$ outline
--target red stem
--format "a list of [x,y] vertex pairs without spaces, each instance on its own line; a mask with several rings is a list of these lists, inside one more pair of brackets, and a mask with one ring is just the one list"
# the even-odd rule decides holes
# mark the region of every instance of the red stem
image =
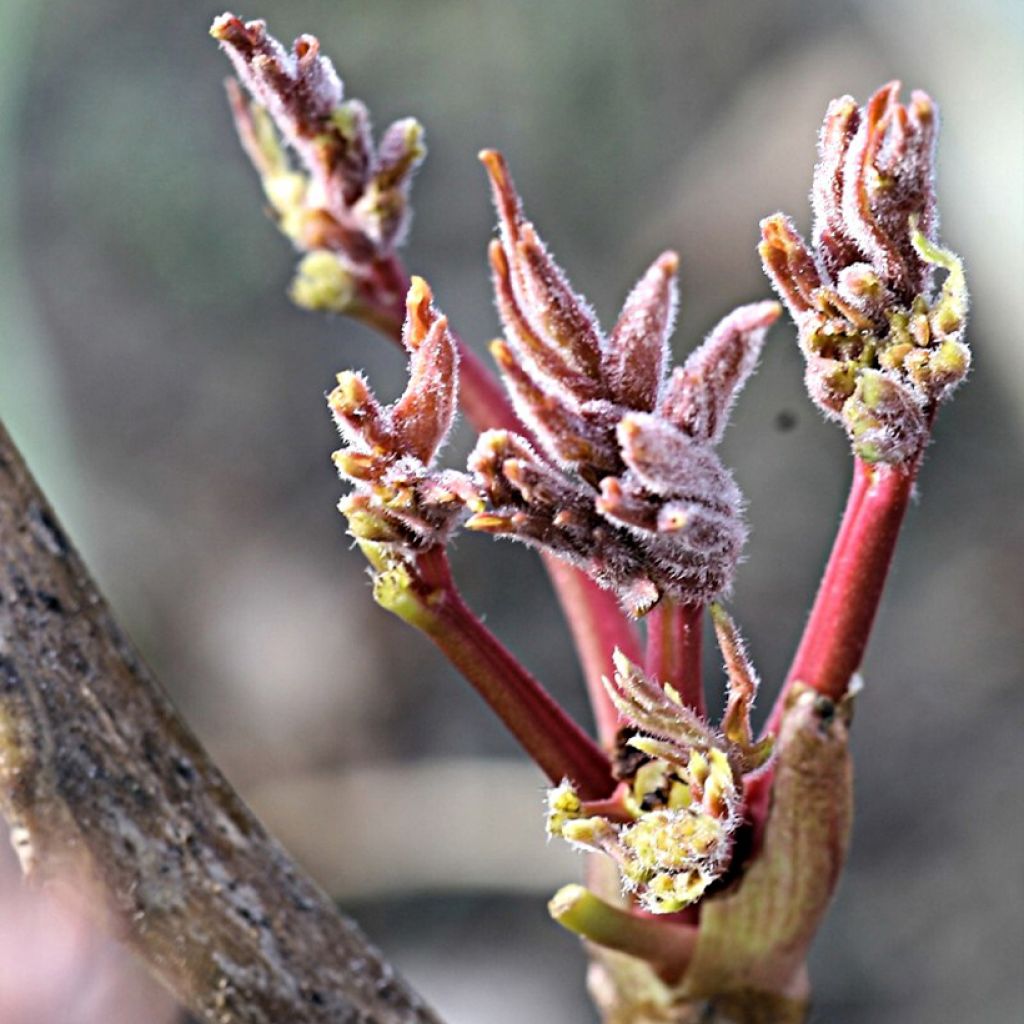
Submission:
[[584,800],[608,798],[616,786],[608,757],[478,619],[462,599],[452,577],[443,548],[434,548],[417,558],[418,580],[426,589],[422,615],[415,618],[418,624],[474,687],[554,784],[568,777]]
[[704,606],[700,604],[686,604],[664,599],[647,615],[647,642],[645,667],[647,675],[663,685],[670,684],[679,694],[684,704],[701,716],[705,717],[705,703],[702,680],[702,623]]
[[614,746],[618,732],[624,724],[602,683],[602,678],[614,676],[613,653],[617,647],[631,662],[640,663],[641,651],[637,630],[622,612],[617,599],[612,593],[600,587],[585,574],[550,555],[543,555],[544,563],[558,595],[579,656],[599,738],[609,750]]
[[798,681],[837,701],[842,697],[861,662],[880,601],[899,531],[910,499],[917,468],[916,464],[906,468],[869,464],[857,459],[846,509],[816,599],[784,687],[774,705],[765,731],[776,732],[790,689]]
[[[603,743],[610,748],[622,723],[602,685],[602,677],[613,673],[612,654],[617,647],[634,663],[640,662],[640,643],[637,629],[622,611],[615,596],[598,586],[584,573],[546,554],[543,559],[572,634],[585,679],[598,733]],[[466,416],[477,430],[506,429],[528,436],[500,382],[477,355],[456,335],[460,359],[460,403]],[[393,256],[375,267],[378,301],[362,318],[400,344],[405,311],[404,301],[410,280],[400,260]]]

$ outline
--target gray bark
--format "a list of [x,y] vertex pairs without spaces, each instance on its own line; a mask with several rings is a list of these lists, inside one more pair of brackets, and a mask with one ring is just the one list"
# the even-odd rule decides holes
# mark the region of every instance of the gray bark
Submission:
[[120,628],[8,436],[0,424],[0,807],[29,880],[72,891],[131,947],[184,1005],[209,1024],[345,1024],[439,1024],[439,1020],[257,821],[195,739]]

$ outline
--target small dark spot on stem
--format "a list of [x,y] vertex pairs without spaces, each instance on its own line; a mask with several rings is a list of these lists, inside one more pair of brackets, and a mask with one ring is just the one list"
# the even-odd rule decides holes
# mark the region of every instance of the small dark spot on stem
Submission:
[[400,995],[394,980],[388,977],[382,977],[377,980],[374,988],[381,999],[389,1003],[394,1003],[399,1001]]
[[28,515],[30,528],[33,536],[52,554],[65,559],[71,550],[68,539],[50,511],[45,507],[34,503],[30,506]]
[[68,654],[68,662],[72,670],[78,675],[84,677],[88,675],[90,671],[90,666],[88,661],[79,649],[75,646]]
[[10,692],[21,688],[21,679],[13,661],[6,657],[0,655],[0,688],[5,691]]
[[161,746],[157,737],[152,730],[147,730],[142,733],[141,742],[142,754],[147,763],[157,772],[159,769],[159,759],[161,751]]
[[819,694],[814,698],[814,710],[824,726],[828,726],[834,720],[836,712],[836,706],[834,701],[827,697]]
[[122,785],[124,789],[131,798],[135,806],[142,812],[148,812],[154,807],[154,798],[143,783],[137,778],[133,776],[127,776],[122,778]]
[[36,603],[34,594],[24,578],[20,573],[12,572],[11,577],[11,582],[15,597],[15,603],[23,603],[29,608],[34,608]]
[[57,596],[46,591],[40,589],[36,591],[36,597],[42,606],[49,612],[59,615],[63,613],[63,605]]

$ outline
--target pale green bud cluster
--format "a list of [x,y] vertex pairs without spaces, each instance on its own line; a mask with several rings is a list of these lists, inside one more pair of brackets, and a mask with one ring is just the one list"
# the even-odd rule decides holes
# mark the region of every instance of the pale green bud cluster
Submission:
[[[728,757],[721,749],[711,748],[704,752],[692,749],[686,767],[658,757],[642,764],[621,803],[622,821],[614,821],[608,816],[590,815],[568,781],[549,791],[548,830],[580,848],[609,854],[617,863],[624,891],[635,893],[639,904],[652,913],[672,913],[698,900],[726,868],[739,807],[739,792]],[[643,750],[642,737],[634,737],[633,746]]]

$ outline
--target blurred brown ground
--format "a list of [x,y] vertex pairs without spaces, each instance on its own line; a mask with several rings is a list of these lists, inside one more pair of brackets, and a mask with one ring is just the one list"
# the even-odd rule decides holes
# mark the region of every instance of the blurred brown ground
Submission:
[[[205,32],[218,8],[191,0],[177,4],[3,0],[0,24],[0,409],[127,625],[193,725],[242,790],[454,1024],[589,1020],[577,943],[545,921],[544,898],[576,865],[542,838],[541,782],[477,700],[425,643],[371,605],[361,556],[350,550],[334,505],[341,490],[328,461],[336,440],[321,397],[341,367],[364,366],[385,395],[401,388],[402,359],[361,327],[295,311],[284,296],[294,257],[268,220],[230,127],[220,84],[228,67]],[[939,187],[944,240],[966,257],[973,298],[973,378],[941,417],[867,662],[857,726],[858,816],[849,871],[813,956],[818,1021],[842,1024],[1008,1023],[1024,1012],[1021,782],[1022,466],[1024,351],[1017,308],[1024,271],[1024,14],[1010,0],[778,0],[764,4],[610,0],[265,2],[237,14],[266,17],[279,37],[313,31],[380,124],[409,113],[425,122],[431,152],[416,185],[409,267],[427,277],[460,333],[479,347],[498,332],[483,256],[493,220],[476,151],[487,144],[505,150],[534,220],[606,323],[645,264],[666,246],[681,252],[683,304],[675,351],[682,356],[731,305],[768,295],[754,251],[758,218],[782,207],[805,227],[815,134],[828,99],[847,91],[860,98],[892,76],[932,92],[943,110]],[[842,438],[806,402],[792,326],[775,328],[760,373],[744,394],[724,450],[749,499],[752,540],[732,602],[771,696],[786,669],[834,529],[849,471]],[[466,537],[454,553],[460,582],[494,629],[575,713],[587,714],[569,646],[535,558],[523,549]],[[404,770],[418,787],[396,806],[374,804],[375,776]],[[460,785],[450,758],[489,759],[490,785]],[[449,456],[458,461],[471,437],[462,429]]]

